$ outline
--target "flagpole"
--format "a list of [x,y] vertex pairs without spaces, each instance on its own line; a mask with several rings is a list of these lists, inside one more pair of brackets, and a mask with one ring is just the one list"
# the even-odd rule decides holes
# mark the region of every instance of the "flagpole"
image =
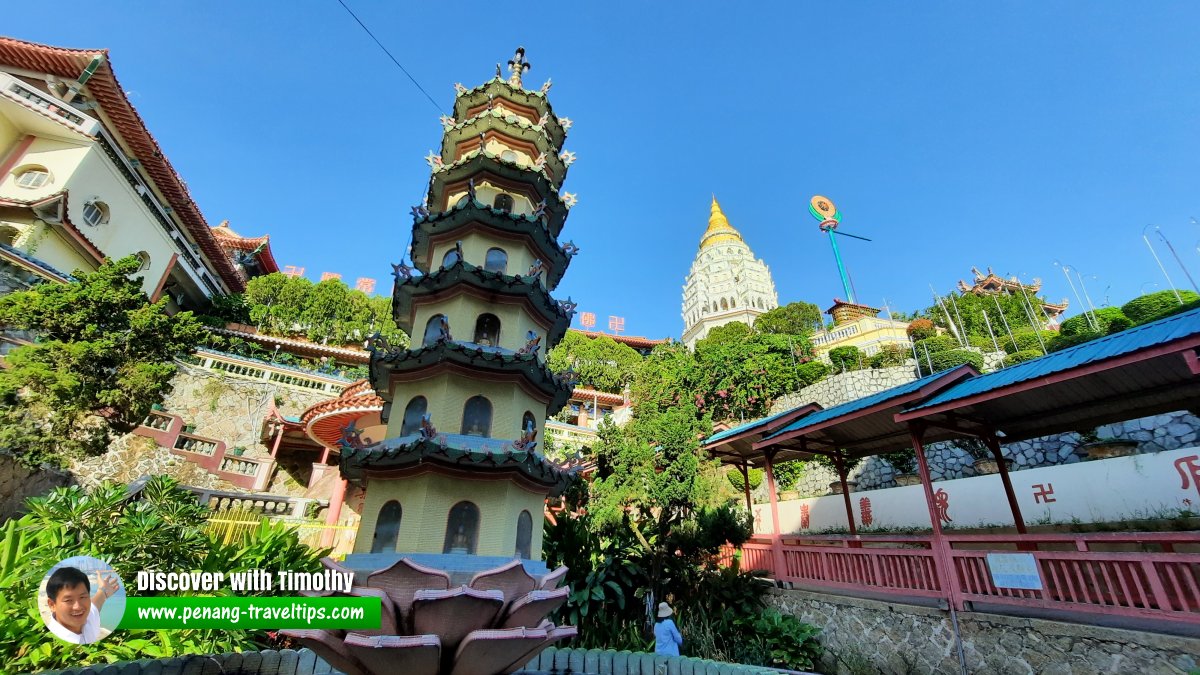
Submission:
[[[1150,250],[1160,270],[1163,274],[1167,282],[1170,289],[1171,289],[1180,305],[1184,304],[1181,296],[1175,288],[1173,282],[1170,277],[1150,242],[1146,234],[1146,229],[1152,226],[1148,224],[1143,229],[1143,239],[1147,246]],[[1158,230],[1158,226],[1154,226]]]

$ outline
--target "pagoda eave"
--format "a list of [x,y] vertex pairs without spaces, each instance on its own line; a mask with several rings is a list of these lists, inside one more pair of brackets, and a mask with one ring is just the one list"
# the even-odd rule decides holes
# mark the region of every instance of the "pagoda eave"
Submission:
[[387,352],[379,351],[372,352],[370,371],[371,384],[385,402],[390,402],[394,382],[424,379],[434,376],[440,372],[451,372],[465,379],[486,379],[490,381],[510,381],[520,386],[529,394],[547,402],[547,417],[557,413],[567,402],[572,394],[574,385],[556,376],[532,354],[517,354],[503,349],[481,346],[466,342],[447,341],[412,349],[395,349]]
[[565,214],[567,209],[558,192],[555,182],[545,173],[531,167],[522,166],[486,152],[476,152],[467,157],[443,166],[434,173],[431,182],[427,201],[431,209],[447,210],[454,205],[444,204],[448,192],[467,189],[468,181],[473,179],[477,185],[489,180],[515,192],[522,192],[534,203],[538,203],[537,195],[545,195],[547,212]]
[[487,113],[474,117],[447,130],[443,137],[441,152],[443,158],[455,156],[459,148],[477,139],[481,133],[488,137],[493,134],[506,137],[511,141],[518,141],[536,150],[536,153],[528,153],[535,157],[540,153],[545,157],[547,172],[553,179],[554,185],[559,186],[565,181],[567,167],[557,152],[552,140],[541,128],[526,123],[522,124],[521,118],[511,114],[505,116],[502,111],[494,110]]
[[574,472],[560,468],[535,451],[517,449],[512,440],[495,439],[451,434],[440,434],[427,439],[415,435],[393,439],[361,448],[343,448],[340,465],[342,477],[356,483],[375,478],[394,478],[396,473],[410,473],[413,468],[430,464],[452,470],[517,475],[536,489],[549,490],[552,495],[557,495],[575,480]]
[[454,115],[456,119],[466,119],[478,114],[471,111],[488,106],[489,100],[499,99],[536,112],[538,118],[543,113],[548,116],[546,129],[556,145],[561,146],[566,137],[566,131],[555,115],[551,106],[544,93],[513,86],[506,80],[495,78],[479,86],[461,93],[457,96],[454,105]]
[[563,337],[570,324],[571,316],[553,299],[537,277],[520,277],[488,271],[460,260],[449,268],[442,268],[431,274],[396,282],[393,295],[393,319],[400,329],[411,335],[413,330],[413,310],[415,298],[426,298],[431,301],[447,299],[461,293],[468,293],[484,301],[521,303],[535,315],[541,318],[547,343],[554,344]]
[[[428,273],[432,264],[432,251],[434,244],[449,240],[456,236],[461,237],[458,231],[472,227],[483,227],[495,233],[512,237],[528,236],[543,259],[550,265],[549,286],[552,290],[561,279],[570,259],[556,243],[555,239],[565,220],[566,212],[565,207],[557,220],[557,229],[548,226],[528,216],[508,213],[488,206],[478,201],[468,201],[449,210],[418,218],[413,227],[412,258],[414,266],[423,272]],[[552,224],[556,220],[548,209],[547,214]]]

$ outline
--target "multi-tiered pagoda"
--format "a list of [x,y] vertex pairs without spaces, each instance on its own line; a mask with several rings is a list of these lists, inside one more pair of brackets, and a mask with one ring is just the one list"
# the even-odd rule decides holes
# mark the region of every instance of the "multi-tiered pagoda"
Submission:
[[530,68],[520,49],[509,64],[510,78],[497,77],[472,90],[457,84],[453,117],[441,117],[444,132],[440,154],[429,153],[432,176],[425,204],[414,207],[411,265],[396,264],[393,309],[396,323],[413,337],[409,349],[392,348],[379,340],[371,343],[370,383],[384,402],[385,441],[364,447],[349,428],[340,463],[344,478],[363,484],[365,495],[356,546],[346,565],[359,570],[379,569],[401,557],[449,571],[456,579],[519,558],[531,574],[545,573],[540,541],[545,497],[565,486],[568,476],[537,452],[546,418],[564,407],[575,383],[548,370],[545,353],[565,335],[575,305],[550,297],[577,249],[557,241],[575,196],[559,191],[574,155],[561,149],[571,120],[556,117],[546,96],[550,82],[535,91],[524,88],[521,76]]

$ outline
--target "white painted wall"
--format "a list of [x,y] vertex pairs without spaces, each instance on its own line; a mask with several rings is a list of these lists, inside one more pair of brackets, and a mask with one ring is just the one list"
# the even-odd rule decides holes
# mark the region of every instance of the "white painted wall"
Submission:
[[[1169,451],[1015,471],[1009,474],[1026,524],[1059,523],[1076,520],[1087,523],[1165,516],[1182,508],[1200,512],[1200,489],[1189,465],[1200,467],[1200,446]],[[985,525],[1011,526],[1012,518],[999,474],[935,482],[934,491],[944,491],[948,497],[947,521],[943,526],[974,527]],[[869,500],[873,527],[930,527],[930,518],[921,485],[915,485],[854,493],[850,495],[857,526],[862,528],[863,499]],[[828,528],[847,528],[842,494],[779,502],[779,511],[784,533],[818,533]],[[755,504],[755,533],[766,534],[773,532],[770,504]],[[802,528],[802,505],[809,505],[809,528]],[[1053,489],[1050,503],[1035,496],[1041,489]]]

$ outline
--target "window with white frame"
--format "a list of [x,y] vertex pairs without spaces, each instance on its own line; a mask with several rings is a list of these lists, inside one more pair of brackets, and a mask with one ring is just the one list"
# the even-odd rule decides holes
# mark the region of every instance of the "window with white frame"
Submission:
[[91,201],[84,205],[83,213],[84,221],[91,226],[98,226],[108,222],[109,216],[109,210],[105,203],[98,201]]
[[17,186],[30,189],[40,188],[49,182],[50,176],[49,171],[42,167],[32,167],[24,170],[16,176],[16,182]]

